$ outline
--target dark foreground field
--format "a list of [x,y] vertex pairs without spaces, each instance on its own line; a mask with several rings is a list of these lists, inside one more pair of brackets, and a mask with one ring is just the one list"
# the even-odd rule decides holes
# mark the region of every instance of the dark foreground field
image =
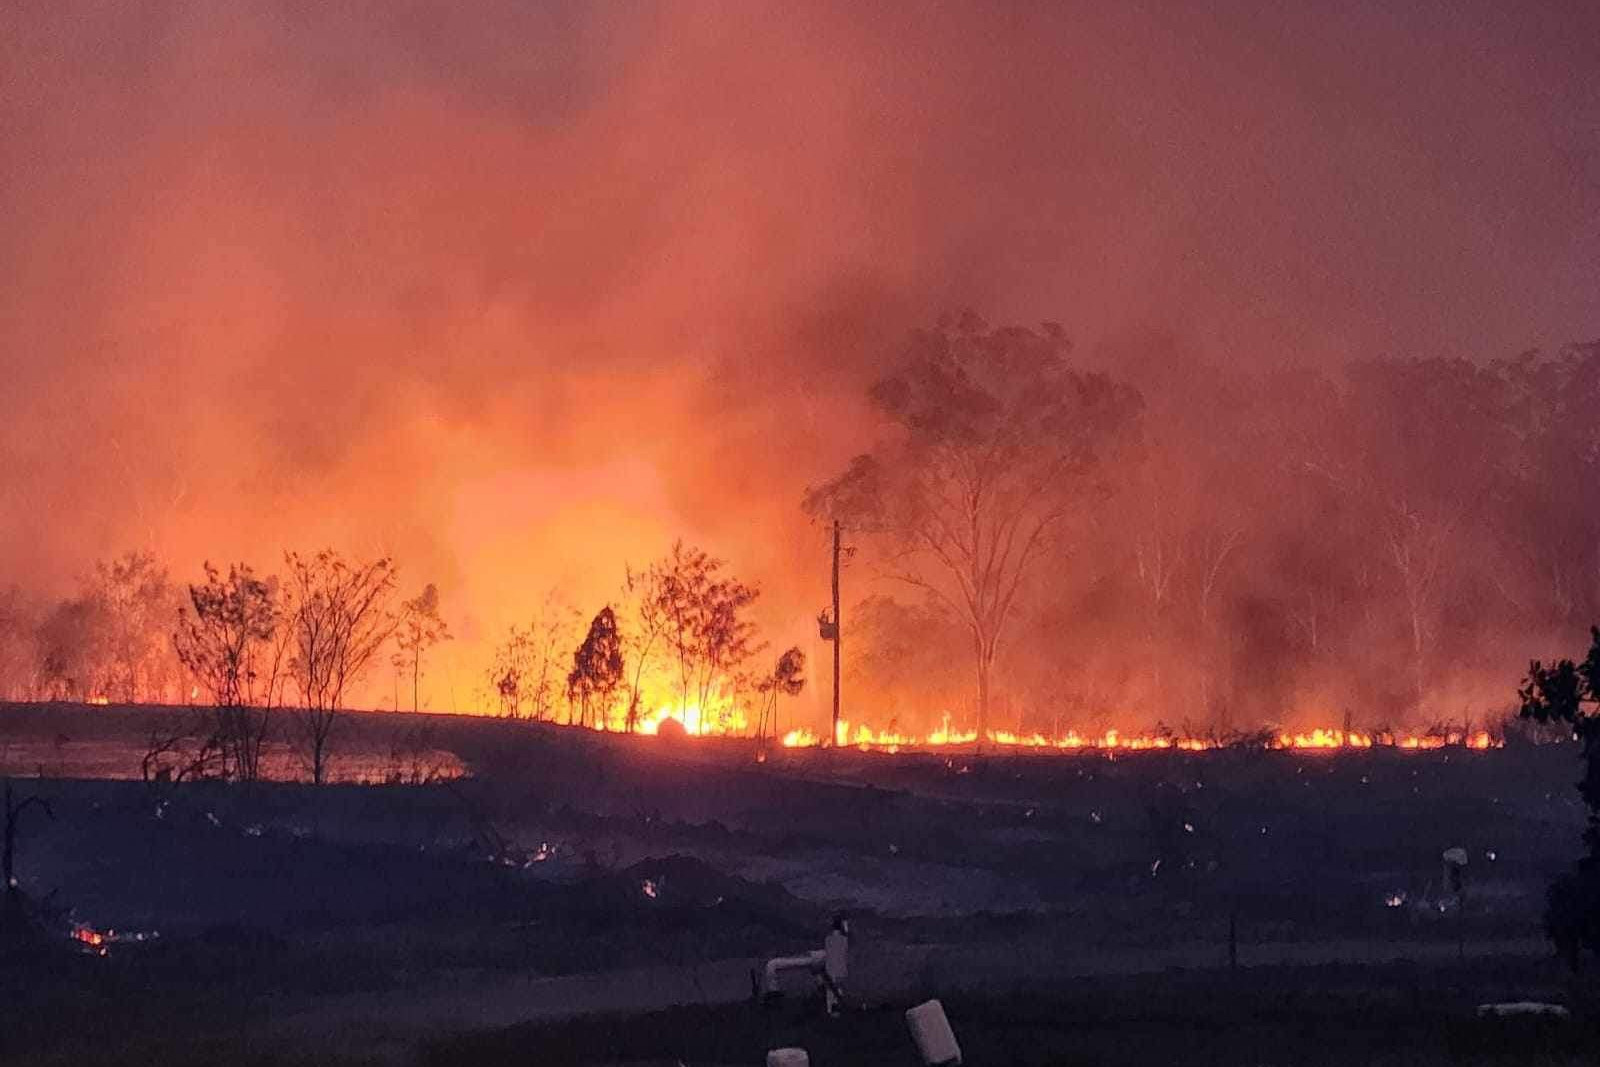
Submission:
[[[1290,1064],[1574,1064],[1594,1062],[1600,1043],[1589,1023],[1476,1020],[1473,1007],[1483,999],[1542,985],[1549,969],[1517,959],[1491,959],[1464,965],[1330,965],[1221,972],[1181,971],[1126,977],[1097,977],[1001,995],[959,994],[942,998],[968,1063],[1009,1065]],[[527,1063],[758,1064],[769,1047],[804,1046],[815,1063],[915,1067],[920,1062],[906,1036],[903,1007],[916,996],[867,1006],[841,1019],[819,1019],[813,1012],[772,1012],[745,1006],[694,1006],[629,1017],[607,1017],[528,1025],[429,1043],[421,1061],[431,1067],[496,1067]]]
[[[0,707],[0,750],[16,791],[49,799],[55,818],[29,818],[19,851],[18,882],[65,939],[73,924],[148,936],[111,944],[105,957],[63,951],[6,963],[0,985],[7,1011],[0,1058],[28,1062],[756,1063],[772,1041],[805,1043],[817,1064],[911,1062],[901,1011],[927,994],[944,998],[972,1063],[1138,1063],[1531,1062],[1580,1062],[1594,1052],[1585,1024],[1510,1030],[1471,1019],[1479,1000],[1569,995],[1538,929],[1544,885],[1580,848],[1571,748],[1322,753],[1220,752],[984,759],[783,751],[759,764],[748,745],[598,736],[516,723],[386,715],[351,717],[346,758],[393,782],[400,740],[467,777],[433,784],[163,784],[56,776],[125,765],[152,713],[138,709]],[[855,1014],[823,1023],[792,1004],[769,1012],[746,1004],[753,960],[812,947],[835,908],[856,917]],[[1441,885],[1440,850],[1460,845],[1471,855],[1464,901]],[[1236,931],[1236,969],[1229,969],[1229,925]]]

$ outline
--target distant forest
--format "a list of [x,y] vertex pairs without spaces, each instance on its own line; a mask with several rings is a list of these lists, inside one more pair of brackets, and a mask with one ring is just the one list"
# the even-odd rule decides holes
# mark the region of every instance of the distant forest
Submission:
[[[841,518],[850,547],[844,620],[847,703],[875,725],[925,729],[945,714],[971,722],[986,700],[989,725],[1042,730],[1164,723],[1200,731],[1351,717],[1365,727],[1450,722],[1503,709],[1528,658],[1568,646],[1600,618],[1600,342],[1497,361],[1391,358],[1353,362],[1337,376],[1311,370],[1237,371],[1160,351],[1122,360],[1105,375],[1082,372],[1058,327],[996,329],[970,317],[917,333],[871,397],[883,420],[875,448],[833,481],[818,480],[805,502],[814,519]],[[180,616],[207,575],[171,575],[161,561],[137,551],[91,568],[76,593],[50,603],[18,575],[0,576],[0,697],[184,702],[200,690],[180,654]],[[986,572],[941,565],[939,552],[959,551],[966,535],[940,526],[977,519],[960,509],[964,482],[998,485],[1000,505],[1049,519],[1004,606],[962,602]],[[528,690],[498,689],[510,661],[541,648],[557,683],[537,701],[568,704],[564,681],[604,605],[528,606],[537,621],[486,651],[475,695],[480,710],[527,713]],[[639,680],[624,669],[600,694],[581,689],[583,717],[639,719]],[[438,590],[428,600],[396,601],[381,663],[406,654],[393,640],[402,618],[441,617]],[[685,694],[713,683],[668,659],[656,668]],[[637,648],[639,616],[617,596],[618,648]],[[740,670],[766,643],[743,634],[737,662],[709,664]],[[995,377],[1021,359],[1060,373]],[[1005,467],[992,484],[981,480],[983,462]],[[621,560],[595,560],[594,567],[623,571]]]

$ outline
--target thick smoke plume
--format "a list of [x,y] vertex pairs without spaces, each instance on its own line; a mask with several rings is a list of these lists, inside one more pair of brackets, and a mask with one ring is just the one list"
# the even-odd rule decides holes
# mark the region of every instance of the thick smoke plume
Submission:
[[[624,561],[646,562],[684,535],[763,584],[762,621],[776,646],[810,640],[827,585],[823,544],[796,502],[878,436],[866,390],[893,363],[907,329],[968,306],[997,322],[1063,321],[1080,359],[1145,391],[1175,454],[1228,454],[1238,396],[1185,401],[1172,376],[1197,363],[1270,379],[1291,367],[1339,377],[1348,363],[1378,357],[1460,357],[1479,363],[1600,334],[1600,98],[1593,5],[1451,5],[1449,9],[1231,3],[1186,13],[1162,5],[534,4],[12,3],[0,15],[0,458],[0,582],[54,602],[100,559],[146,549],[190,581],[205,559],[275,565],[285,548],[395,555],[410,592],[435,581],[459,638],[447,653],[459,676],[476,678],[493,639],[557,590],[590,613],[617,591]],[[1139,653],[1125,647],[1057,652],[1086,622],[1135,611],[1093,599],[1115,555],[1088,550],[1071,567],[1076,593],[1035,607],[1059,637],[1013,671],[1070,673]],[[1350,565],[1351,559],[1286,563],[1228,601],[1229,631],[1266,650],[1303,568]],[[1251,544],[1253,566],[1301,551],[1272,521]],[[1233,705],[1239,715],[1274,715],[1287,703],[1268,678]],[[1492,671],[1506,650],[1477,633],[1458,654]],[[1098,521],[1147,528],[1130,480],[1126,500]],[[1187,482],[1175,502],[1205,512],[1215,498]],[[1523,549],[1488,539],[1471,549],[1504,563]],[[1376,650],[1392,640],[1381,619],[1363,639]],[[852,598],[882,596],[861,568]]]

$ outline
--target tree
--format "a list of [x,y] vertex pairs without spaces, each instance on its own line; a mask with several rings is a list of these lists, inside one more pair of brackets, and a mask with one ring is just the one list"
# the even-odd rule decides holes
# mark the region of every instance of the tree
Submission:
[[1065,360],[1071,347],[1060,326],[992,328],[971,313],[912,334],[896,367],[873,385],[869,398],[893,430],[872,452],[856,457],[840,476],[808,491],[802,505],[813,517],[834,519],[880,538],[888,576],[919,588],[957,615],[969,631],[975,669],[980,738],[988,733],[992,668],[1026,581],[1050,555],[1073,514],[1102,490],[1094,477],[1103,454],[1131,428],[1141,402],[1137,392],[1104,376],[1073,371]]
[[1587,490],[1600,482],[1600,421],[1593,416],[1600,407],[1600,342],[1567,346],[1551,359],[1534,352],[1496,365],[1509,387],[1519,445],[1519,500],[1503,513],[1514,522],[1506,546],[1525,553],[1536,578],[1525,587],[1540,608],[1535,622],[1565,627],[1600,613],[1600,496]]
[[23,815],[36,805],[48,817],[54,819],[54,814],[47,799],[32,795],[20,799],[15,798],[10,780],[4,782],[4,811],[3,844],[0,848],[0,921],[0,946],[21,941],[30,931],[26,929],[25,898],[16,875],[16,859],[17,843]]
[[848,612],[853,621],[844,673],[848,690],[875,711],[876,725],[894,732],[930,708],[950,707],[954,696],[970,693],[970,670],[964,665],[970,642],[965,626],[938,601],[918,598],[909,603],[879,592],[858,602]]
[[14,585],[0,590],[0,699],[30,699],[36,695],[39,657],[37,643],[40,622],[34,604],[19,587]]
[[1557,722],[1569,725],[1580,743],[1584,772],[1577,789],[1588,811],[1584,836],[1586,854],[1569,873],[1558,878],[1550,888],[1546,918],[1548,934],[1570,964],[1576,967],[1582,949],[1600,953],[1600,627],[1591,627],[1591,648],[1581,664],[1565,658],[1548,666],[1533,660],[1519,692],[1520,716],[1544,723]]
[[109,691],[129,703],[159,698],[171,676],[171,660],[166,642],[167,628],[176,598],[165,570],[149,552],[129,552],[114,560],[99,562],[88,594],[105,617],[108,660],[107,669]]
[[593,618],[586,636],[573,655],[573,666],[567,677],[567,696],[569,704],[576,703],[580,709],[580,723],[588,726],[591,710],[596,712],[598,723],[602,729],[606,727],[609,712],[624,676],[624,658],[617,620],[612,608],[608,604]]
[[780,734],[777,716],[779,696],[797,697],[804,687],[805,654],[799,647],[791,647],[780,655],[770,673],[756,681],[755,688],[762,699],[761,712],[757,727],[757,738],[764,737],[769,731],[774,738]]
[[1462,359],[1372,360],[1351,366],[1344,424],[1353,439],[1346,453],[1354,465],[1333,478],[1363,506],[1378,537],[1400,609],[1414,707],[1425,707],[1447,601],[1463,584],[1458,569],[1471,528],[1479,516],[1504,513],[1512,480],[1508,467],[1516,452],[1510,396],[1500,375]]
[[439,643],[453,639],[447,625],[439,616],[439,596],[437,588],[433,583],[428,583],[416,598],[407,601],[402,605],[401,621],[396,637],[398,649],[393,661],[397,670],[408,671],[411,677],[413,693],[413,713],[420,710],[419,690],[423,659],[427,651]]
[[742,614],[759,596],[759,590],[731,578],[711,582],[699,613],[697,647],[699,659],[698,702],[702,715],[706,714],[712,691],[720,682],[735,679],[740,666],[765,646],[756,640],[756,626]]
[[669,621],[663,605],[661,568],[658,563],[638,573],[629,568],[625,571],[624,594],[632,604],[634,625],[624,630],[623,635],[631,670],[625,728],[630,733],[637,729],[642,702],[642,683],[654,650],[666,633]]
[[664,621],[665,634],[678,664],[680,709],[687,712],[692,681],[699,658],[699,633],[704,607],[714,575],[721,564],[702,550],[687,547],[680,539],[674,543],[667,556],[653,567],[656,577],[656,610]]
[[149,552],[128,552],[114,560],[98,562],[93,572],[83,580],[77,595],[59,603],[44,619],[38,630],[39,667],[47,692],[60,699],[115,699],[128,703],[160,699],[170,688],[176,666],[168,642],[168,627],[178,604],[165,570]]
[[496,647],[494,658],[488,670],[488,681],[498,697],[501,714],[511,718],[522,718],[522,704],[526,682],[531,671],[532,651],[532,636],[513,625],[508,632],[506,640]]
[[543,722],[554,717],[562,691],[568,653],[580,615],[560,601],[555,591],[550,591],[538,615],[524,629],[514,624],[508,629],[506,638],[497,648],[488,672],[488,682],[498,698],[502,713],[513,718],[529,717]]
[[46,614],[40,624],[37,635],[38,667],[44,693],[48,699],[67,700],[86,700],[106,693],[111,680],[107,670],[109,641],[108,621],[99,603],[88,596],[79,596],[61,601]]
[[307,559],[291,552],[285,556],[293,602],[289,620],[293,636],[292,668],[302,704],[299,717],[305,754],[316,785],[326,781],[333,729],[347,692],[361,677],[398,628],[401,619],[390,609],[396,582],[394,561],[386,557],[366,562],[349,563],[332,550],[324,550]]
[[217,717],[217,735],[223,754],[224,772],[250,782],[259,776],[261,751],[267,735],[270,713],[284,673],[286,642],[276,640],[281,622],[276,579],[258,579],[247,564],[232,564],[225,579],[210,562],[204,563],[205,582],[187,587],[191,605],[180,608],[173,644],[180,661],[209,696]]
[[723,573],[725,562],[711,557],[701,549],[686,547],[680,539],[654,568],[655,610],[664,622],[664,634],[678,664],[681,709],[688,714],[692,695],[701,717],[709,715],[710,694],[720,681],[731,680],[736,669],[758,650],[754,625],[742,614],[759,598],[759,590]]

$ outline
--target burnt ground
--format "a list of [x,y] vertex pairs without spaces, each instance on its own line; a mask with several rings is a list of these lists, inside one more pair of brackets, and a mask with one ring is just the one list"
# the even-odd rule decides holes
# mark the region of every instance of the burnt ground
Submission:
[[[777,752],[761,763],[746,743],[608,737],[512,722],[387,715],[352,716],[342,740],[349,778],[408,780],[421,760],[468,776],[439,784],[155,784],[104,776],[136,776],[148,709],[0,707],[0,764],[18,792],[49,798],[54,819],[30,819],[22,840],[18,882],[61,935],[57,951],[6,962],[0,984],[8,1009],[0,1056],[34,1062],[297,1062],[750,1063],[775,1039],[806,1041],[816,1063],[909,1062],[901,1011],[927,994],[943,997],[974,1062],[1148,1062],[1158,1047],[1165,1062],[1448,1062],[1544,1047],[1552,1063],[1583,1053],[1581,1026],[1512,1035],[1470,1020],[1481,999],[1567,996],[1566,981],[1539,934],[1544,884],[1579,851],[1575,751],[1561,746],[1474,752],[1162,752],[1044,757]],[[792,1003],[771,1013],[745,1004],[752,959],[811,947],[835,908],[855,916],[858,1013],[824,1025]],[[147,936],[96,955],[73,953],[64,934],[73,922]],[[1459,845],[1471,854],[1464,910],[1441,884],[1440,851]],[[1230,922],[1236,932],[1238,969],[1227,967]]]

